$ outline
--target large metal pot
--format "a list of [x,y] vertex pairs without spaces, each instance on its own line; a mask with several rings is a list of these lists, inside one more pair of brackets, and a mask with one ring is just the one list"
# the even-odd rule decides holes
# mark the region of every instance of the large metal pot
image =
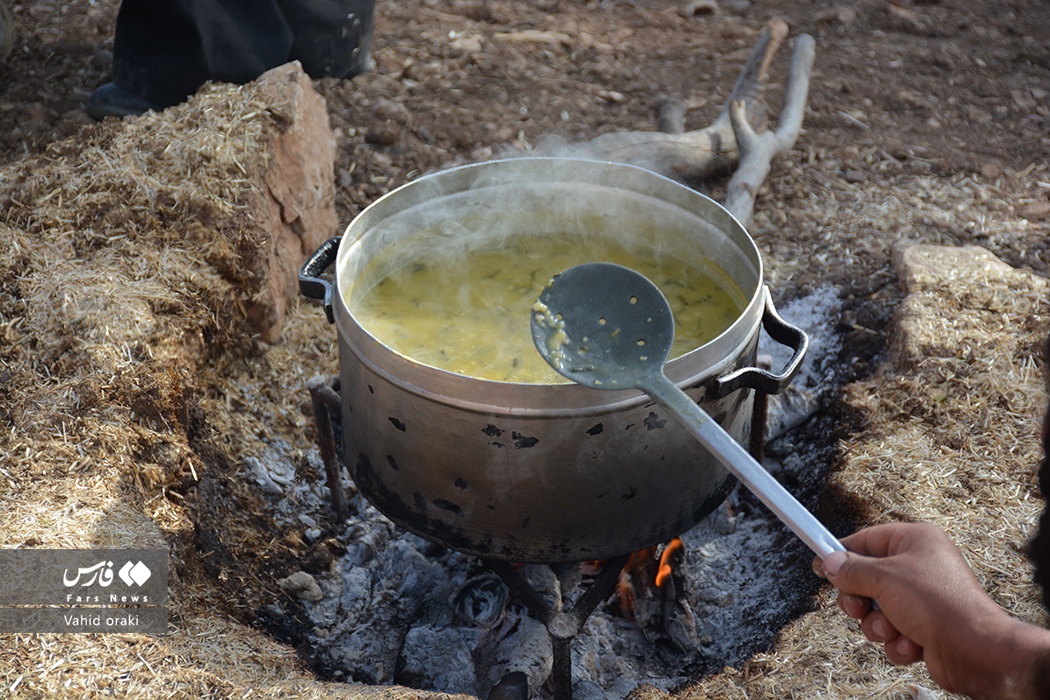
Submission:
[[[301,269],[300,284],[303,295],[322,300],[338,331],[344,456],[356,486],[385,516],[422,537],[483,558],[519,562],[555,562],[603,559],[662,542],[691,528],[719,505],[736,481],[709,453],[643,393],[596,391],[573,384],[513,384],[473,378],[426,366],[395,352],[361,328],[346,300],[356,297],[355,281],[378,253],[423,236],[439,246],[462,231],[555,230],[570,236],[580,227],[608,231],[659,230],[661,235],[684,238],[744,291],[747,303],[739,318],[716,339],[667,363],[666,373],[743,445],[749,440],[754,389],[775,394],[791,380],[805,353],[806,336],[777,317],[763,282],[763,264],[752,238],[724,208],[706,196],[647,170],[621,164],[567,159],[521,158],[460,167],[418,179],[378,199],[351,222],[343,236],[326,242]],[[777,340],[794,347],[794,357],[778,375],[754,367],[760,324]],[[334,263],[334,282],[321,275]]]

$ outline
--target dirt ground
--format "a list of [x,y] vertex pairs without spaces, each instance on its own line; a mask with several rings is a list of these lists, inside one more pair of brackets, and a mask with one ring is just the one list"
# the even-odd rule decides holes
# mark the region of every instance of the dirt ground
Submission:
[[[380,1],[377,9],[372,72],[353,79],[320,82],[340,148],[337,164],[338,210],[346,222],[376,197],[419,174],[556,139],[578,142],[609,131],[653,129],[653,106],[661,96],[675,96],[688,106],[687,129],[700,128],[715,119],[759,30],[774,14],[786,20],[793,36],[805,32],[817,38],[817,55],[804,131],[793,153],[780,161],[760,194],[752,233],[767,256],[775,297],[827,281],[850,289],[859,347],[851,350],[862,373],[891,303],[887,247],[898,238],[951,244],[976,243],[989,248],[1009,263],[1045,272],[1050,266],[1047,165],[1050,160],[1050,7],[1037,0],[1013,0],[1002,3],[863,0],[835,3],[729,0],[702,2],[536,0],[522,3],[430,0],[409,6]],[[19,36],[13,54],[0,69],[0,163],[36,153],[92,123],[80,107],[92,90],[108,79],[117,0],[15,2],[11,3]],[[950,209],[993,198],[999,214],[1028,222],[1024,229],[1001,236],[984,217],[945,217]],[[894,204],[895,189],[918,182],[922,208],[896,201],[914,214],[903,229],[879,213]],[[768,97],[775,115],[787,57],[785,49],[773,69]]]
[[[355,79],[318,81],[340,147],[336,162],[337,208],[344,223],[382,194],[419,175],[447,166],[525,151],[548,140],[581,141],[609,131],[653,129],[653,107],[661,96],[676,96],[688,106],[687,128],[700,128],[715,119],[761,27],[775,14],[788,22],[792,37],[804,32],[816,37],[817,50],[804,131],[792,153],[779,161],[759,194],[751,232],[762,251],[773,296],[781,303],[825,284],[840,289],[845,303],[842,382],[864,379],[883,355],[888,323],[902,295],[888,249],[901,239],[948,245],[977,244],[1014,266],[1050,277],[1050,4],[1035,0],[996,3],[862,0],[840,4],[735,0],[696,2],[542,0],[516,3],[439,0],[400,4],[382,0],[377,8],[372,71]],[[11,2],[18,35],[14,52],[0,68],[0,166],[45,152],[52,142],[88,133],[95,125],[80,107],[93,89],[108,79],[116,0]],[[788,52],[783,48],[771,74],[768,96],[774,115],[778,109]],[[720,198],[724,182],[692,183]]]

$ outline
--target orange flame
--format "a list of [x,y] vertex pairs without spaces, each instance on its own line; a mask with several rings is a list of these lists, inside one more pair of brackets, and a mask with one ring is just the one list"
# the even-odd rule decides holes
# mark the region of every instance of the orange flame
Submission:
[[[633,619],[635,603],[639,595],[651,596],[653,588],[662,588],[673,572],[671,560],[675,552],[685,547],[679,538],[674,538],[667,543],[658,559],[656,546],[632,552],[620,573],[616,589],[621,613],[629,619]],[[584,564],[584,570],[597,571],[605,562],[601,560]]]
[[682,541],[678,538],[672,538],[668,543],[661,555],[658,570],[655,579],[655,583],[656,587],[661,588],[672,574],[672,569],[670,561],[672,554],[683,547]]
[[632,580],[635,574],[643,570],[648,562],[652,560],[655,554],[655,546],[646,549],[637,551],[631,554],[620,574],[617,590],[621,611],[630,619],[633,615],[636,592]]

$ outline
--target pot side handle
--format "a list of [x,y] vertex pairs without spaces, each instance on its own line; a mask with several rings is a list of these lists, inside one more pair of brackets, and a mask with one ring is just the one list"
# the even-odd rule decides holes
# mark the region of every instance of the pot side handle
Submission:
[[327,318],[330,324],[335,322],[332,299],[335,286],[333,282],[321,276],[334,262],[342,236],[337,236],[327,240],[311,255],[301,267],[298,275],[300,292],[305,297],[322,301]]
[[780,373],[776,373],[755,367],[747,367],[736,370],[713,380],[708,387],[708,394],[715,398],[721,398],[740,389],[749,388],[769,394],[777,394],[789,385],[800,369],[808,348],[809,338],[803,330],[786,322],[777,312],[774,306],[768,286],[764,287],[765,305],[762,321],[763,328],[772,339],[793,349],[794,354]]

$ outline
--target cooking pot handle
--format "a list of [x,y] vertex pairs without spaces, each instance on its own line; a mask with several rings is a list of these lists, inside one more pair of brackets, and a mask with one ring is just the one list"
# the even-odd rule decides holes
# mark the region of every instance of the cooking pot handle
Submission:
[[330,280],[321,277],[325,270],[334,263],[342,236],[338,236],[329,239],[318,248],[306,261],[302,266],[298,275],[300,292],[305,297],[323,301],[324,309],[329,322],[333,324],[335,320],[332,302],[332,296],[335,286]]
[[763,327],[772,339],[793,349],[794,353],[782,372],[776,373],[755,367],[741,368],[713,380],[708,388],[708,393],[716,398],[720,398],[740,389],[749,388],[769,394],[775,394],[787,387],[800,369],[808,348],[809,338],[803,330],[788,323],[781,318],[775,309],[769,289],[764,287],[765,305],[762,322]]

